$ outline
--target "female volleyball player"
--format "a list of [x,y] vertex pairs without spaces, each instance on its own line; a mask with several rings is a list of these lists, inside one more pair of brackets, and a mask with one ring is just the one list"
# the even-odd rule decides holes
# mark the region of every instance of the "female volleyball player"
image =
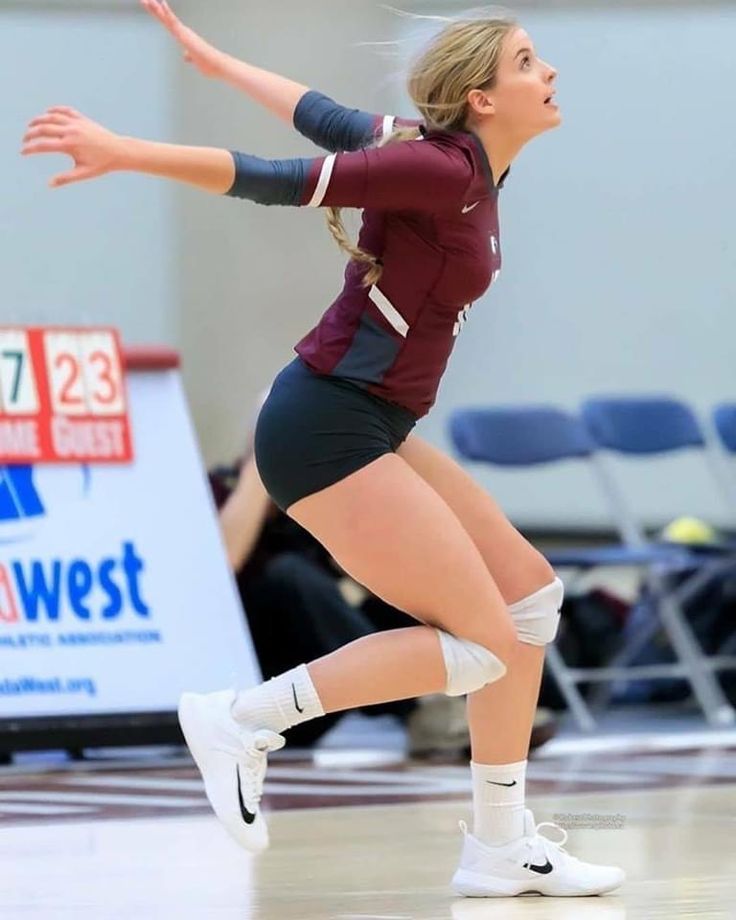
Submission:
[[[69,107],[54,107],[30,122],[22,153],[66,153],[75,160],[74,169],[51,180],[52,188],[123,169],[179,180],[207,191],[269,204],[323,207],[334,239],[351,256],[341,294],[296,347],[297,357],[278,374],[259,416],[254,445],[260,476],[275,502],[316,537],[354,579],[423,624],[367,636],[251,689],[181,696],[180,723],[216,814],[242,847],[259,851],[269,842],[260,806],[267,753],[283,745],[282,730],[328,712],[438,692],[467,696],[472,748],[474,829],[467,834],[453,886],[460,895],[511,896],[530,891],[559,896],[600,894],[616,888],[625,877],[621,869],[580,862],[540,832],[524,802],[526,759],[546,645],[556,636],[563,587],[544,558],[517,533],[488,494],[452,459],[410,432],[430,409],[452,348],[471,307],[500,272],[497,199],[512,160],[529,140],[561,123],[552,88],[557,72],[537,56],[527,32],[505,17],[450,22],[415,62],[409,75],[408,91],[423,120],[394,129],[394,120],[345,109],[309,88],[222,55],[181,24],[165,4],[142,0],[144,6],[169,29],[202,72],[231,81],[333,154],[328,156],[273,161],[230,150],[168,145],[117,135]],[[364,208],[358,245],[352,245],[339,218],[341,206]]]

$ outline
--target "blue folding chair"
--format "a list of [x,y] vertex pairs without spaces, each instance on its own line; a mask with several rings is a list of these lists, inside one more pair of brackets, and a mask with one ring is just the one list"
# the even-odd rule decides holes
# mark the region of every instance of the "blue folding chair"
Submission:
[[[581,418],[599,450],[624,455],[650,458],[682,451],[696,451],[705,460],[721,498],[728,497],[716,460],[696,415],[684,401],[668,396],[628,396],[590,397],[581,405]],[[736,563],[736,544],[725,541],[715,545],[690,548],[694,564],[690,573],[672,593],[678,610],[708,584],[733,573]],[[606,491],[610,508],[624,542],[631,546],[648,545],[642,529],[624,498],[601,454],[597,451],[595,459],[600,481]],[[702,666],[712,671],[733,669],[736,661],[733,657],[704,656],[696,640],[691,636],[685,619],[675,615],[671,621],[671,631],[679,637],[677,652],[694,662],[700,657]],[[658,628],[657,617],[652,617],[646,626],[642,624],[629,647],[621,650],[620,660],[630,660],[633,655]],[[716,706],[719,698],[726,699],[721,692],[710,704]],[[714,678],[714,685],[721,690]]]
[[[615,453],[632,456],[649,456],[668,454],[685,450],[695,451],[703,457],[714,482],[719,491],[719,498],[729,506],[732,497],[705,433],[695,413],[684,401],[668,396],[611,396],[587,398],[581,406],[581,416],[594,442],[599,448]],[[634,517],[627,511],[626,506],[617,505],[611,509],[616,515],[623,539],[634,546],[644,541],[643,534]],[[728,432],[728,412],[724,411],[719,417],[724,420],[724,431]],[[606,489],[610,477],[606,477]]]
[[725,402],[716,406],[713,411],[713,418],[716,429],[723,445],[729,453],[736,455],[736,403],[731,403]]
[[[679,659],[678,663],[627,667],[622,663],[631,653],[615,658],[605,667],[569,668],[555,645],[547,646],[547,663],[573,715],[583,730],[592,730],[596,723],[590,708],[578,690],[578,683],[604,682],[637,677],[660,678],[683,677],[688,680],[708,720],[720,725],[733,723],[736,716],[698,648],[677,598],[664,577],[667,572],[689,570],[697,563],[686,549],[670,545],[651,545],[631,532],[626,543],[598,548],[569,549],[545,553],[553,566],[586,569],[602,566],[635,566],[644,568],[659,619]],[[449,434],[456,450],[463,459],[508,467],[527,467],[564,460],[582,460],[596,474],[609,499],[616,500],[616,487],[598,463],[596,445],[584,424],[570,413],[549,406],[470,408],[456,410],[449,419]]]
[[[722,450],[736,458],[736,403],[725,402],[717,405],[713,410],[712,421]],[[736,478],[724,469],[724,486],[733,514],[734,527],[736,528]]]

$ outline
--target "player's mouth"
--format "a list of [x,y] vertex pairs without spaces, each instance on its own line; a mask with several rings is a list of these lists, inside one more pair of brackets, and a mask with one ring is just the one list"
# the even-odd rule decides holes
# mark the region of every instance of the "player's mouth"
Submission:
[[553,108],[557,109],[559,107],[554,100],[554,96],[557,94],[554,92],[544,100],[544,105]]

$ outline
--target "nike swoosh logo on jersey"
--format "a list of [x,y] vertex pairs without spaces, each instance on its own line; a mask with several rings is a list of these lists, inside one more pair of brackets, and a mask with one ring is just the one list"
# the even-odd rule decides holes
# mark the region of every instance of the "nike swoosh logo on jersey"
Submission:
[[539,874],[549,874],[553,869],[552,865],[547,859],[546,864],[540,866],[531,864],[524,864],[524,868],[526,868]]
[[468,206],[468,205],[464,206],[462,209],[462,213],[464,214],[474,209],[480,202],[478,201],[473,204]]
[[517,784],[515,780],[510,783],[506,783],[491,781],[485,781],[490,784],[497,785],[505,787],[512,787]]
[[241,815],[245,823],[249,825],[253,823],[256,817],[255,813],[251,813],[245,806],[242,795],[241,783],[238,765],[236,764],[237,787],[239,804]]
[[304,709],[300,707],[298,701],[294,684],[292,683],[293,696],[296,709],[299,713],[303,713]]

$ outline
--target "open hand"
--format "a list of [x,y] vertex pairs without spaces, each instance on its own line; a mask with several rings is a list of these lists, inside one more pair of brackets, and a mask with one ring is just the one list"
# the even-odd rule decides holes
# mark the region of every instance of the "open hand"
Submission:
[[57,175],[50,180],[49,186],[56,187],[100,176],[120,168],[122,138],[68,106],[55,106],[30,121],[23,139],[22,156],[43,153],[61,153],[70,155],[74,161],[74,170]]
[[140,0],[141,4],[149,14],[160,22],[178,42],[184,51],[184,59],[195,66],[205,77],[216,77],[220,75],[223,53],[208,43],[195,32],[180,21],[170,8],[165,0]]

